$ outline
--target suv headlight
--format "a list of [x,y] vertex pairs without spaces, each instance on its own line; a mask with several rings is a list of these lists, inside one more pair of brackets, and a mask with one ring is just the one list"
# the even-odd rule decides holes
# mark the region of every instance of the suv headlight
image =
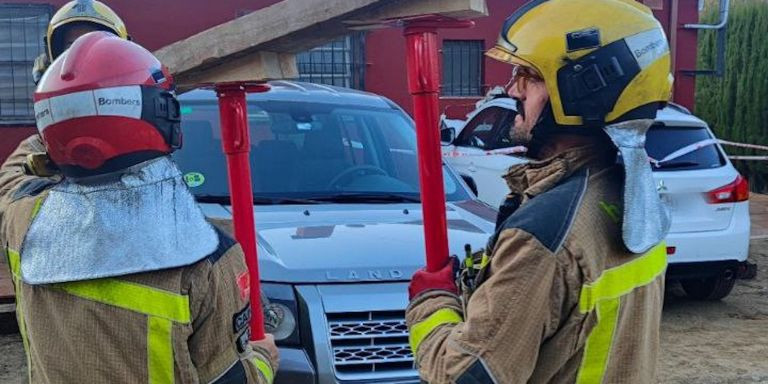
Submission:
[[298,317],[298,307],[296,297],[293,289],[290,285],[266,283],[262,283],[261,287],[263,294],[262,300],[264,301],[263,306],[264,314],[265,332],[275,335],[274,336],[277,345],[283,345],[300,346],[300,338],[297,321]]

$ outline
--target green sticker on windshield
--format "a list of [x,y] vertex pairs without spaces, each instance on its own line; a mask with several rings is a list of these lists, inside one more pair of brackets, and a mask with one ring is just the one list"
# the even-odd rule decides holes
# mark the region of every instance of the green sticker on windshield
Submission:
[[189,114],[193,112],[193,110],[192,108],[187,106],[188,107],[181,107],[180,110],[180,114],[183,115]]
[[188,187],[193,188],[198,187],[204,184],[205,178],[203,174],[196,172],[190,172],[185,174],[183,178]]

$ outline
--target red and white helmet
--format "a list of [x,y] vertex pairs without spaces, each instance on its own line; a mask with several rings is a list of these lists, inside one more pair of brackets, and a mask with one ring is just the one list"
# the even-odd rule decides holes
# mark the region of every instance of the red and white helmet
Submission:
[[62,170],[65,175],[80,177],[117,171],[153,158],[169,154],[181,145],[180,112],[179,104],[172,92],[173,82],[170,73],[151,53],[139,45],[105,32],[91,32],[77,39],[70,48],[56,59],[40,81],[34,95],[36,123],[50,157]]

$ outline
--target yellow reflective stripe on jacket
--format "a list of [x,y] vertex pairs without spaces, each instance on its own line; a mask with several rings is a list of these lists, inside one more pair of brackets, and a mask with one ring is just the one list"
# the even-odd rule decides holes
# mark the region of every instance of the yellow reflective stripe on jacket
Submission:
[[20,274],[20,255],[17,251],[7,248],[7,252],[9,264],[14,282],[19,278]]
[[95,280],[56,284],[56,287],[68,293],[81,298],[105,304],[148,315],[147,334],[147,357],[149,384],[174,383],[174,358],[172,332],[174,322],[184,324],[189,323],[191,317],[188,296],[173,293],[155,288],[115,279],[101,279]]
[[424,320],[413,325],[409,331],[409,343],[414,356],[416,354],[421,343],[431,332],[439,326],[446,324],[452,324],[459,323],[463,320],[460,314],[456,311],[452,309],[447,309],[443,308],[435,312]]
[[147,337],[148,355],[148,369],[149,383],[174,383],[174,359],[172,339],[172,328],[173,324],[170,320],[162,318],[149,316],[148,321],[148,333]]
[[[20,274],[20,256],[19,252],[6,247],[6,251],[8,258],[9,266],[11,270],[12,278],[15,290],[15,296],[17,321],[23,344],[27,361],[27,367],[31,367],[28,339],[25,320],[23,314],[24,313],[22,305],[22,290]],[[31,374],[31,369],[27,368],[28,382],[32,383]]]
[[667,263],[666,244],[662,242],[646,254],[636,259],[617,267],[605,270],[601,276],[594,282],[583,286],[580,295],[579,307],[582,313],[591,312],[600,300],[616,298],[623,296],[636,288],[650,283],[665,270]]
[[604,379],[616,329],[621,301],[621,297],[631,292],[635,289],[646,285],[652,282],[663,273],[667,265],[666,243],[662,242],[646,254],[632,261],[617,267],[606,270],[596,281],[582,287],[579,304],[581,313],[587,313],[596,310],[598,323],[588,336],[583,359],[578,374],[576,384],[601,383]]
[[258,370],[264,377],[268,384],[273,384],[274,374],[271,365],[264,361],[258,357],[253,357],[250,361]]
[[85,281],[57,284],[56,287],[78,297],[110,305],[156,317],[162,318],[179,323],[190,323],[189,296],[176,294],[155,288],[115,279],[100,279]]
[[35,201],[32,212],[31,213],[30,218],[33,219],[36,217],[40,210],[44,199],[40,197],[35,200]]
[[592,330],[588,338],[585,348],[584,355],[578,375],[576,383],[581,384],[597,384],[601,383],[605,373],[612,346],[612,342],[618,318],[618,313],[620,305],[620,298],[603,300],[596,307],[597,311],[598,323]]

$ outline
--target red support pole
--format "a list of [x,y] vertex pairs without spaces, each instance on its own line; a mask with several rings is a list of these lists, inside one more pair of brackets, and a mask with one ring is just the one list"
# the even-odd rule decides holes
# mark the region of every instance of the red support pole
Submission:
[[260,87],[248,88],[243,84],[216,84],[216,90],[219,101],[219,106],[222,137],[222,146],[227,158],[230,191],[235,237],[242,247],[248,268],[250,284],[250,300],[252,311],[250,326],[251,331],[250,340],[264,340],[264,322],[260,299],[260,283],[258,265],[256,237],[253,209],[253,197],[249,156],[250,148],[250,141],[247,114],[246,91],[265,91],[269,89],[266,85]]
[[462,21],[442,18],[438,16],[427,16],[405,21],[406,55],[409,91],[414,100],[414,119],[416,124],[418,157],[425,240],[427,270],[433,272],[442,268],[448,261],[448,251],[446,209],[440,139],[438,126],[439,122],[439,78],[440,68],[438,60],[437,28],[462,28],[474,25],[473,21]]
[[406,37],[408,82],[409,90],[414,102],[414,118],[416,125],[420,183],[425,239],[427,271],[436,271],[442,268],[448,261],[448,251],[445,198],[438,122],[439,114],[438,110],[439,72],[436,29],[408,26],[404,32]]

